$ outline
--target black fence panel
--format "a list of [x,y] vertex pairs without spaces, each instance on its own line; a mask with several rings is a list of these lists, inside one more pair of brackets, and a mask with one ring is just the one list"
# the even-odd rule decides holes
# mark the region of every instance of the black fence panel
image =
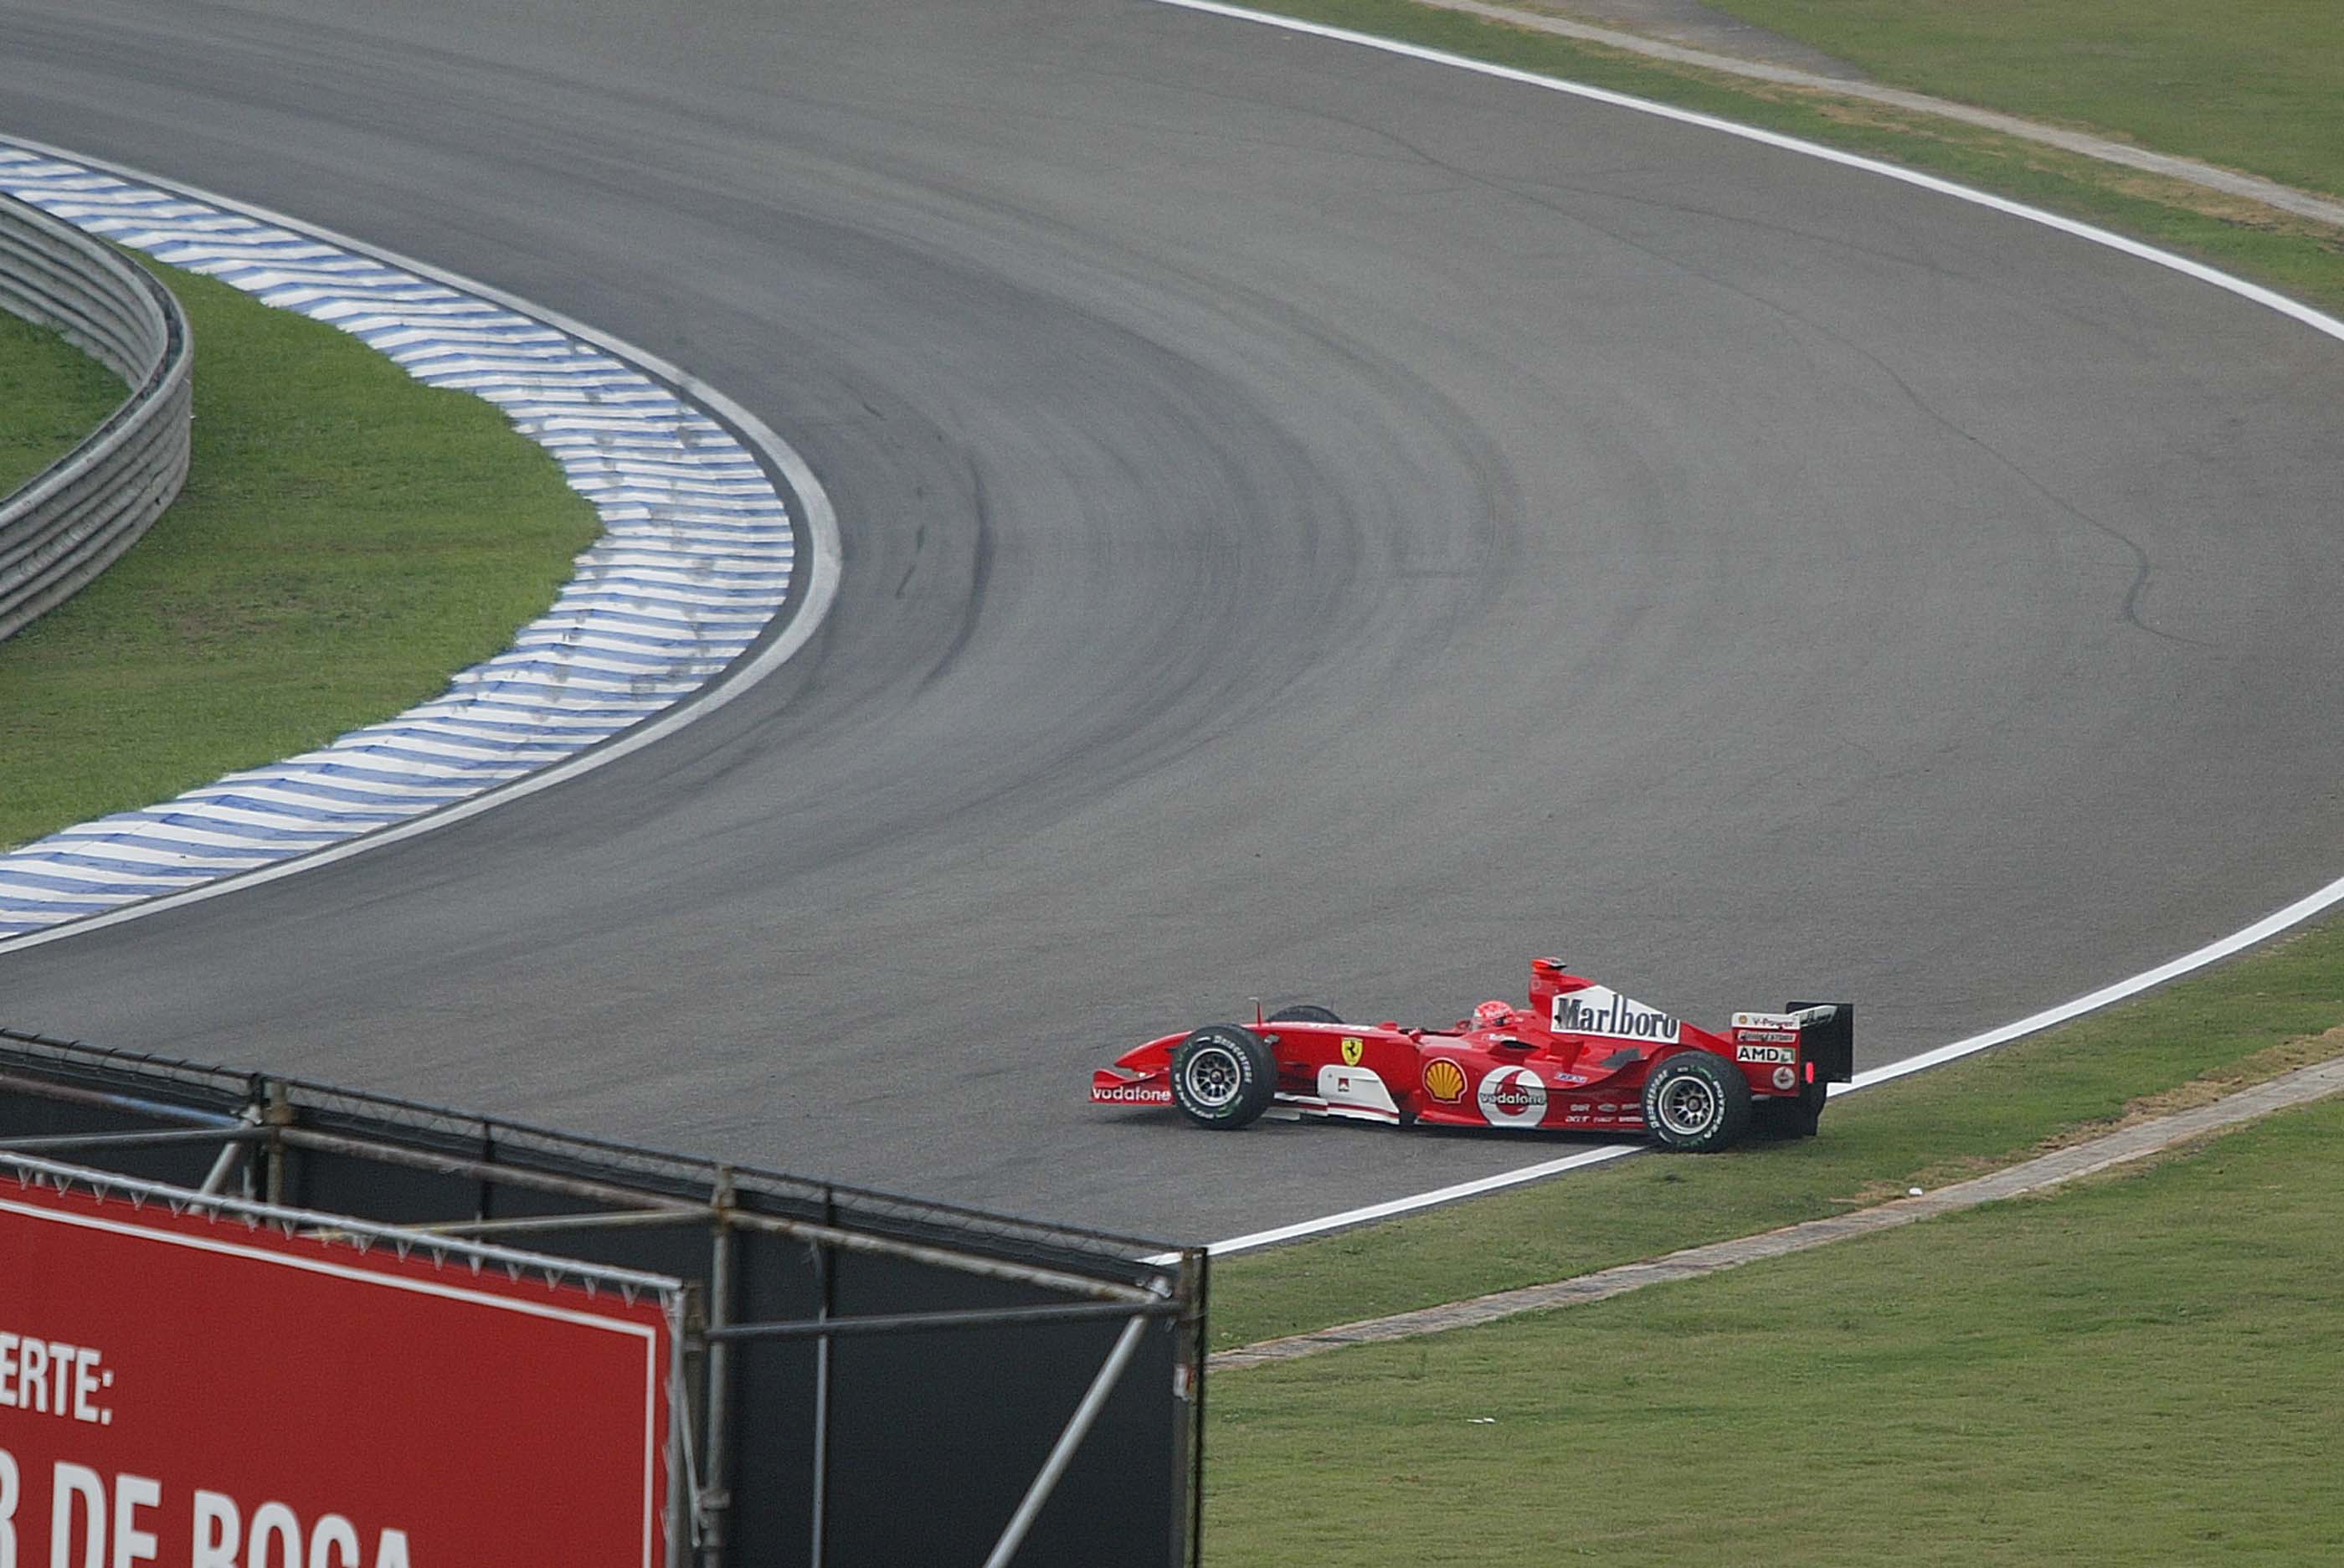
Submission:
[[[733,1463],[733,1541],[743,1563],[813,1564],[812,1477],[823,1486],[823,1564],[982,1563],[1118,1340],[1124,1323],[1113,1320],[838,1338],[829,1351],[827,1423],[816,1409],[819,1351],[804,1340],[735,1342],[734,1390],[758,1413],[738,1424],[742,1445]],[[1178,1563],[1187,1490],[1157,1483],[1185,1462],[1187,1435],[1185,1386],[1176,1387],[1183,1327],[1161,1319],[1145,1328],[1139,1345],[1027,1537],[1022,1562],[1115,1565]],[[829,1270],[829,1313],[841,1317],[1041,1306],[1064,1299],[1029,1285],[977,1278],[886,1257],[865,1256],[759,1238],[750,1240],[740,1308],[756,1319],[808,1319],[823,1309],[823,1270]],[[818,1425],[824,1463],[814,1464]]]
[[[120,1054],[0,1030],[0,1139],[213,1128],[222,1138],[51,1150],[47,1157],[188,1188],[217,1177],[230,1192],[315,1212],[479,1237],[540,1254],[665,1275],[693,1289],[686,1375],[696,1411],[686,1464],[700,1503],[688,1563],[838,1568],[868,1563],[983,1564],[1132,1320],[1116,1304],[1147,1315],[1135,1348],[1026,1533],[1015,1563],[1174,1568],[1197,1562],[1193,1507],[1204,1358],[1204,1259],[1135,1240],[581,1138],[325,1086]],[[823,1339],[732,1337],[810,1321],[1074,1306],[1091,1315],[1074,1320],[963,1323]],[[225,1136],[249,1120],[264,1125],[237,1162],[220,1164]]]

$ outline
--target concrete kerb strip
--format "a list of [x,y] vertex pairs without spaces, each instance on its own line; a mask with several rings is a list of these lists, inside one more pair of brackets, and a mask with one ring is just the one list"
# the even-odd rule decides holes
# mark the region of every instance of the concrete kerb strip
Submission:
[[[87,227],[225,279],[272,304],[334,306],[303,310],[362,337],[427,383],[460,387],[505,407],[520,430],[551,449],[584,442],[585,452],[555,453],[604,517],[605,531],[551,613],[523,629],[512,650],[457,676],[448,694],[381,725],[351,732],[320,753],[222,780],[173,802],[65,830],[0,860],[0,954],[70,937],[315,868],[474,816],[629,755],[731,702],[782,666],[809,642],[836,599],[843,555],[834,510],[804,460],[749,410],[658,356],[493,287],[250,203],[19,137],[0,137],[0,158],[22,177],[45,161],[62,182],[30,197]],[[758,626],[722,612],[728,593],[700,591],[701,568],[760,531],[786,535],[784,572],[760,571]],[[597,678],[598,656],[624,663],[639,643],[673,642],[664,627],[625,624],[639,602],[658,616],[711,632],[672,659],[682,679]],[[359,756],[356,777],[386,794],[370,832],[354,809],[330,830],[296,831],[277,819],[328,814],[298,794],[349,794],[340,782],[306,773],[345,764],[336,749]],[[662,403],[690,450],[672,460],[621,461],[647,407]],[[702,460],[732,441],[751,473],[762,469],[773,501],[743,500],[732,470],[701,474]],[[372,319],[375,302],[434,314],[480,311],[460,321]],[[677,519],[679,559],[664,560],[639,537]],[[547,355],[587,373],[580,391],[549,385]],[[642,386],[631,391],[600,378],[595,354]],[[523,723],[484,713],[520,693]],[[139,843],[160,829],[188,835],[187,842]],[[702,511],[715,546],[690,537]],[[416,368],[417,356],[440,360],[445,376]],[[355,323],[335,296],[354,289]],[[206,252],[203,261],[177,255],[182,243]],[[609,690],[575,699],[571,687]]]
[[1486,0],[1417,0],[1420,4],[1683,65],[1803,89],[1819,91],[1955,120],[2102,161],[2199,186],[2334,226],[2344,227],[2344,203],[2252,176],[2094,136],[1903,89],[1693,48]]
[[1752,1236],[1713,1243],[1578,1277],[1261,1342],[1210,1356],[1209,1371],[1227,1371],[1299,1359],[1352,1346],[1387,1342],[1499,1320],[1525,1313],[1601,1300],[1655,1284],[1701,1278],[1753,1261],[1789,1255],[1945,1214],[2049,1189],[2290,1108],[2344,1091],[2344,1057],[2302,1068],[2198,1108],[2154,1119],[1930,1193]]

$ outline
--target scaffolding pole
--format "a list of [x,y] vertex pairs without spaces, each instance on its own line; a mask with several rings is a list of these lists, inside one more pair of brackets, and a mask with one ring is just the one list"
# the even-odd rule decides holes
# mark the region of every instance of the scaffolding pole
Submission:
[[985,1568],[1006,1568],[1056,1485],[1132,1357],[1149,1317],[1135,1312],[1068,1422],[985,1564]]
[[726,1544],[725,1517],[732,1504],[726,1470],[730,1462],[732,1404],[730,1353],[722,1331],[732,1320],[736,1238],[724,1218],[732,1212],[736,1189],[730,1168],[720,1168],[713,1189],[712,1229],[706,1307],[705,1476],[694,1505],[701,1530],[701,1568],[722,1568]]

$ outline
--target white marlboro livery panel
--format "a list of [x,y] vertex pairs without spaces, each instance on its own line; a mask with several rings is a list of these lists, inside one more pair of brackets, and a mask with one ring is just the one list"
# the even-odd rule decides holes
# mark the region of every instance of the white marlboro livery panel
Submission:
[[1553,996],[1551,1026],[1554,1033],[1621,1038],[1660,1043],[1677,1043],[1680,1038],[1680,1021],[1675,1017],[1647,1007],[1598,984],[1558,994]]

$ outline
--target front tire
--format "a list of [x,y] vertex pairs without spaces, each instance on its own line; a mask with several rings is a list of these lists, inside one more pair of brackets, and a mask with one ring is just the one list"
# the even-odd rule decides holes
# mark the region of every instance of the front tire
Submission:
[[1252,1030],[1235,1025],[1212,1025],[1192,1031],[1174,1051],[1171,1063],[1171,1083],[1175,1104],[1190,1120],[1210,1128],[1231,1131],[1252,1123],[1270,1106],[1276,1088],[1276,1066],[1268,1047]]
[[1746,1081],[1737,1067],[1707,1051],[1689,1050],[1667,1057],[1651,1071],[1642,1098],[1647,1131],[1663,1147],[1685,1152],[1712,1153],[1732,1147],[1747,1134],[1753,1119],[1753,1104]]

